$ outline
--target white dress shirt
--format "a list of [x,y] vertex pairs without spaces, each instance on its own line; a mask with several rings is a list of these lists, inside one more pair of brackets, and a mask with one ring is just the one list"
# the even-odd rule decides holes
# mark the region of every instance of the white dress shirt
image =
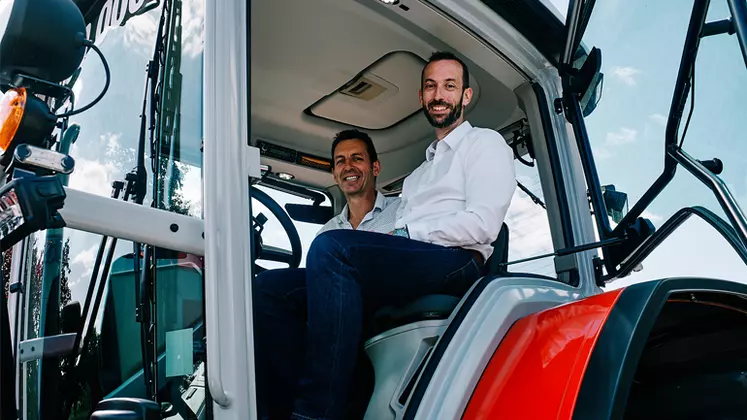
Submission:
[[404,182],[396,224],[397,228],[406,227],[412,239],[449,247],[459,247],[480,252],[486,261],[493,252],[491,244],[497,238],[517,185],[512,151],[502,136],[494,130],[474,127],[465,121],[440,141],[436,140],[426,149],[426,159]]
[[[386,197],[377,190],[374,207],[363,218],[356,230],[384,233],[388,233],[394,230],[394,224],[396,220],[397,209],[400,203],[400,197]],[[327,222],[320,230],[317,235],[329,230],[342,229],[354,229],[348,219],[349,212],[347,203],[340,213]]]

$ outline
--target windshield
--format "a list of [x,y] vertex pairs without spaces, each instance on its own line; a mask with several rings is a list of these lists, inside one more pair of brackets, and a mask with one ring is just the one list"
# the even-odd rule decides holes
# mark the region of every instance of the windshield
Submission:
[[[264,245],[276,247],[290,251],[291,247],[289,238],[287,234],[276,217],[262,204],[257,199],[252,199],[252,214],[256,218],[260,213],[267,217],[262,234],[262,240]],[[300,267],[305,267],[307,253],[310,246],[316,236],[317,232],[321,229],[322,225],[293,220],[293,224],[298,232],[301,241],[302,249],[302,255]],[[286,204],[299,204],[308,205],[312,203],[311,201],[291,194],[261,185],[256,187],[266,193],[283,208],[285,209]],[[262,267],[267,269],[282,268],[288,267],[288,264],[260,259],[257,260],[258,264]],[[325,201],[319,205],[329,207],[331,204],[330,198],[325,195]]]
[[[582,41],[587,48],[596,47],[602,50],[602,72],[605,76],[601,99],[595,111],[585,119],[601,185],[614,185],[616,190],[626,192],[631,209],[661,174],[664,167],[664,133],[693,5],[692,1],[655,1],[633,0],[624,2],[599,0],[596,4]],[[695,68],[695,106],[682,147],[689,155],[701,160],[720,158],[724,167],[721,176],[742,208],[747,207],[747,147],[743,142],[745,106],[744,98],[747,93],[747,73],[736,37],[725,34],[702,38]],[[724,239],[704,222],[692,217],[644,261],[642,270],[623,280],[611,283],[612,287],[653,278],[682,275],[741,280],[747,279],[745,265]],[[678,210],[687,206],[703,206],[728,220],[712,192],[682,167],[678,167],[675,178],[642,214],[659,227]],[[706,22],[731,17],[726,1],[711,1]],[[690,96],[680,126],[678,141],[682,137],[692,102]]]

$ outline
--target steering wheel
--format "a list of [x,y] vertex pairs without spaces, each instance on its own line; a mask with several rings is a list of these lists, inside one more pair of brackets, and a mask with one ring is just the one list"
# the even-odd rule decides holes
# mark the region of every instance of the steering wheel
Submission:
[[302,246],[298,232],[292,220],[283,208],[273,199],[266,193],[251,185],[250,190],[250,196],[258,201],[266,207],[279,221],[290,241],[291,246],[291,250],[286,250],[281,248],[263,244],[261,237],[263,226],[267,219],[261,212],[257,217],[252,216],[252,225],[254,233],[255,247],[253,254],[253,262],[257,273],[266,270],[255,263],[259,259],[279,262],[288,264],[290,268],[298,268],[300,264],[302,255]]

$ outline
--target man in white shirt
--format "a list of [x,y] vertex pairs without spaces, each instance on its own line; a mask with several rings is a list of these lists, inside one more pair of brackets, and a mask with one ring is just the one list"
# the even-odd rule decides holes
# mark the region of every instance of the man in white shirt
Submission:
[[316,238],[307,255],[306,280],[308,318],[306,359],[291,418],[303,420],[315,419],[336,420],[343,417],[364,323],[381,306],[404,304],[426,294],[445,293],[462,296],[482,274],[484,263],[492,253],[491,243],[497,238],[516,186],[512,151],[500,134],[492,130],[473,127],[464,120],[464,110],[472,98],[468,69],[460,59],[450,53],[435,53],[423,70],[420,101],[426,117],[435,130],[435,139],[425,152],[426,160],[405,180],[395,229],[389,235],[341,230],[326,232]]
[[[257,370],[257,387],[260,419],[288,418],[293,398],[292,390],[299,377],[300,365],[303,360],[306,334],[306,273],[304,268],[263,271],[253,281],[253,302],[255,341],[255,355]],[[333,230],[354,230],[384,234],[393,231],[400,201],[399,197],[386,197],[376,190],[376,178],[382,169],[372,139],[366,133],[356,130],[346,130],[337,134],[332,144],[333,178],[345,196],[347,202],[341,212],[326,223],[316,235]]]

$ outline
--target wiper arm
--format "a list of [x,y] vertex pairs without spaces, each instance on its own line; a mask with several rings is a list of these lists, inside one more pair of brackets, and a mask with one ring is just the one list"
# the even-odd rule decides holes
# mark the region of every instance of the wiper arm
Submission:
[[[136,319],[141,325],[141,345],[142,361],[146,391],[149,398],[157,403],[157,344],[155,326],[157,317],[155,280],[154,246],[133,243],[134,257]],[[171,1],[164,1],[160,18],[153,55],[148,64],[145,92],[141,116],[140,134],[137,153],[137,165],[134,172],[127,175],[131,184],[136,203],[142,205],[147,191],[147,175],[145,164],[146,131],[149,132],[152,168],[155,182],[157,179],[158,156],[154,141],[158,110],[158,95],[157,91],[163,55],[166,23],[167,16],[171,14]],[[154,182],[152,207],[157,201],[158,183]],[[146,108],[150,105],[148,118],[149,126],[146,130]],[[140,254],[144,247],[142,269]]]
[[[87,317],[88,322],[86,327],[85,319],[81,320],[80,330],[76,338],[74,348],[75,353],[72,355],[76,357],[82,354],[85,344],[83,340],[88,338],[93,328],[102,297],[104,287],[106,284],[110,265],[112,261],[115,248],[116,248],[117,238],[112,238],[111,244],[106,255],[106,262],[103,269],[103,274],[97,282],[107,243],[111,239],[107,236],[102,236],[100,244],[94,264],[83,309],[81,313],[84,316],[88,315],[93,303],[93,312]],[[111,196],[114,199],[119,199],[120,195],[125,188],[125,184],[120,181],[115,181],[112,185],[113,190]],[[124,201],[129,200],[129,191],[125,191]]]

